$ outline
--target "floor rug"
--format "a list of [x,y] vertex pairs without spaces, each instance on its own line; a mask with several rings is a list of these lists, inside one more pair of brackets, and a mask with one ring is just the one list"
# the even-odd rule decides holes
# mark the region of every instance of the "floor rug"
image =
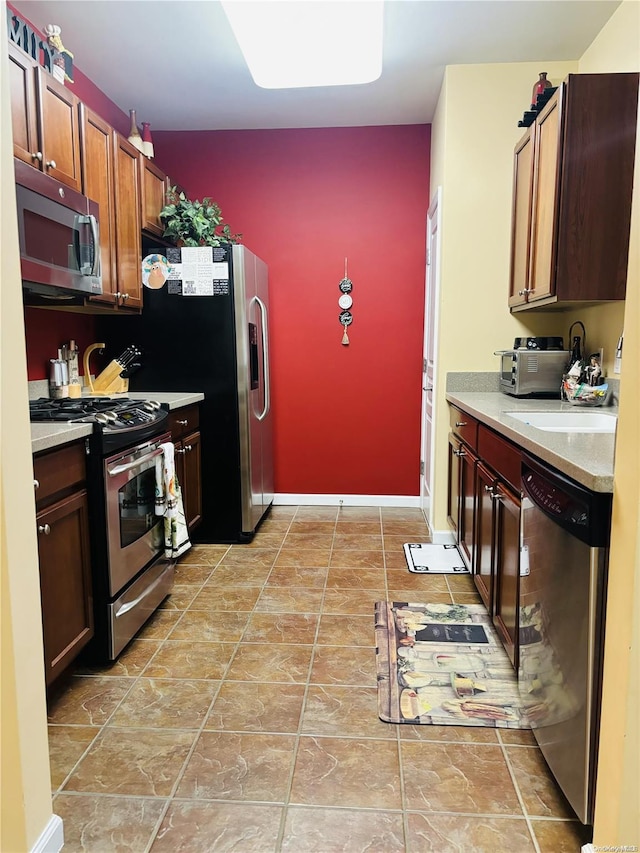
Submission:
[[456,574],[469,573],[461,557],[456,545],[452,544],[418,543],[407,543],[403,546],[409,571],[414,573],[429,574],[454,573]]
[[378,687],[378,714],[383,721],[393,723],[480,726],[530,729],[527,714],[535,705],[526,706],[520,699],[515,672],[493,628],[483,605],[429,604],[379,601],[375,606],[376,660]]

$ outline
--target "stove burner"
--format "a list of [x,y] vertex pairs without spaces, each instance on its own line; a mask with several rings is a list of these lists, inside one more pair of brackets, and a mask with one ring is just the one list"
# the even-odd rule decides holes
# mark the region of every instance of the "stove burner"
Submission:
[[103,411],[117,411],[134,406],[136,402],[125,397],[118,400],[106,397],[97,397],[82,399],[57,399],[41,398],[30,401],[30,421],[41,421],[54,420],[64,422],[77,421],[83,419],[92,420],[91,416]]

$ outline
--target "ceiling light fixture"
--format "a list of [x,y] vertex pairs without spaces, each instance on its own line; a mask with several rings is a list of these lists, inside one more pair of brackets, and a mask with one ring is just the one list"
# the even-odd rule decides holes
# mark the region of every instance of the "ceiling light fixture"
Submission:
[[382,68],[383,0],[222,0],[222,5],[256,84],[268,89],[348,85],[372,82],[380,76]]

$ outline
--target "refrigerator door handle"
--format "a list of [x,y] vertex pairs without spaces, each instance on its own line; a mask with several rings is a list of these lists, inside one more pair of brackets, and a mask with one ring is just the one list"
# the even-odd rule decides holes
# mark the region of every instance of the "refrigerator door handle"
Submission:
[[268,342],[267,315],[266,305],[257,295],[254,298],[260,309],[262,321],[261,323],[262,345],[264,388],[264,406],[261,413],[256,416],[259,421],[263,421],[270,409],[270,382],[268,366],[269,365]]

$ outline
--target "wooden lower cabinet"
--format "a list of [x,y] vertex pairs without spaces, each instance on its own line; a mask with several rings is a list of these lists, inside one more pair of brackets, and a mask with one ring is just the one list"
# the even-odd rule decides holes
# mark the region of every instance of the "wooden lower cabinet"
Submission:
[[90,550],[88,501],[85,487],[86,477],[86,460],[85,443],[81,440],[35,456],[33,465],[36,508],[46,684],[50,685],[72,662],[92,637],[94,632],[92,578]]
[[200,432],[194,432],[175,445],[176,463],[178,478],[181,488],[186,522],[190,532],[197,527],[202,518],[201,453],[201,437]]
[[190,532],[199,525],[202,517],[202,480],[201,435],[199,429],[199,404],[192,404],[169,412],[169,426],[173,442],[175,446],[175,461],[178,480],[181,488],[186,521]]
[[494,500],[495,512],[494,545],[495,587],[493,621],[513,666],[518,667],[518,634],[520,547],[520,524],[521,500],[500,482],[495,485],[495,496]]
[[494,489],[496,481],[495,474],[480,462],[476,468],[476,534],[474,571],[473,576],[475,585],[489,614],[493,617],[494,607],[494,582],[495,572],[493,548],[494,544]]
[[[448,516],[461,555],[472,574],[475,585],[514,667],[518,664],[518,636],[521,498],[517,490],[520,479],[520,449],[480,423],[476,432],[477,445],[474,450],[452,431],[449,437]],[[473,419],[457,410],[456,428],[461,422],[458,416],[463,415],[465,428],[470,426]]]
[[37,512],[38,546],[44,643],[46,685],[51,684],[69,665],[93,636],[93,609],[89,541],[87,492],[83,489]]

